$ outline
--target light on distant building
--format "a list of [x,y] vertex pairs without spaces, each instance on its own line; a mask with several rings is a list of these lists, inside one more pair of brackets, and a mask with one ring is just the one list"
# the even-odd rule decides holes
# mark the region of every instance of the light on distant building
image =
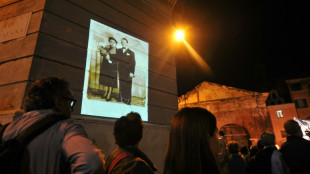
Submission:
[[282,110],[278,110],[276,111],[277,117],[278,118],[283,118],[284,117],[283,114]]

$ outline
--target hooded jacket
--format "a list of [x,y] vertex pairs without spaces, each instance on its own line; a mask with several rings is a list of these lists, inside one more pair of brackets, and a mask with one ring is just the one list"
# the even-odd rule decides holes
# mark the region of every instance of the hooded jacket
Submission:
[[[90,173],[104,173],[104,164],[103,155],[100,150],[96,148],[93,144],[87,137],[86,133],[81,125],[74,123],[72,119],[64,119],[66,120],[61,120],[54,124],[32,140],[26,147],[23,159],[28,159],[23,161],[23,166],[28,166],[22,168],[24,173],[34,173],[55,174],[70,173],[71,171],[75,174]],[[4,141],[11,139],[18,135],[22,131],[43,118],[52,113],[52,110],[34,110],[26,113],[10,123],[4,132],[2,139]]]

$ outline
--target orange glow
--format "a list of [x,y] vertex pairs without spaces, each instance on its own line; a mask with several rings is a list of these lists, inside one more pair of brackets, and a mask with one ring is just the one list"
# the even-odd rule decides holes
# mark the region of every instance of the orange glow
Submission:
[[202,57],[190,46],[192,45],[189,45],[184,39],[183,41],[184,43],[189,52],[193,57],[201,68],[207,72],[205,73],[209,73],[207,74],[212,75],[212,71],[208,64],[204,61]]

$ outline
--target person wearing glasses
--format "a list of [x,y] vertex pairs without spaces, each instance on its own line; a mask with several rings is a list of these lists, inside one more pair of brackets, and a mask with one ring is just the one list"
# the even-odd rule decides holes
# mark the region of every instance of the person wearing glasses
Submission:
[[1,138],[5,141],[14,138],[20,132],[27,128],[36,122],[48,116],[62,115],[65,119],[59,121],[34,138],[26,147],[27,151],[27,156],[23,156],[23,159],[28,158],[26,163],[22,163],[23,173],[65,174],[66,173],[104,173],[104,156],[98,148],[96,148],[92,141],[88,139],[85,131],[82,126],[74,122],[70,117],[76,102],[70,89],[70,84],[64,79],[56,77],[47,77],[36,81],[35,81],[27,92],[24,102],[23,108],[25,112],[24,114],[18,117],[9,124]]

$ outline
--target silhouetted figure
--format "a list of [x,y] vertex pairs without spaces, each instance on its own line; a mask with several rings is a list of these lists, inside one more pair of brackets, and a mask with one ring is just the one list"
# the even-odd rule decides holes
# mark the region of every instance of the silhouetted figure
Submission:
[[17,117],[6,129],[2,138],[4,141],[13,138],[25,129],[42,119],[49,116],[61,115],[66,118],[57,122],[32,140],[27,146],[23,158],[22,173],[36,174],[42,174],[89,173],[96,173],[100,174],[104,173],[103,158],[103,154],[93,144],[87,137],[86,133],[82,126],[76,123],[70,118],[75,102],[76,102],[70,89],[70,84],[64,79],[53,77],[49,77],[35,81],[28,91],[27,95],[26,95],[23,108],[26,112],[21,116]]
[[230,155],[228,164],[229,174],[246,174],[246,169],[245,164],[243,159],[239,154],[239,148],[238,144],[234,141],[230,141],[228,144],[228,148],[229,152]]
[[287,135],[287,140],[281,147],[280,151],[282,152],[284,160],[286,162],[291,174],[309,174],[310,172],[310,141],[308,141],[303,138],[302,137],[302,133],[301,129],[299,125],[296,121],[292,120],[289,120],[284,123],[284,128],[288,136]]
[[143,123],[139,114],[134,112],[132,112],[116,120],[114,127],[114,133],[115,141],[118,146],[107,158],[106,165],[106,174],[124,174],[128,173],[133,174],[153,174],[157,169],[149,158],[139,149],[138,150],[138,145],[143,135]]
[[261,140],[262,139],[258,140],[257,145],[258,151],[260,151],[264,149],[264,145],[262,144]]
[[164,174],[204,174],[208,173],[213,174],[219,174],[216,162],[216,156],[218,152],[219,145],[218,140],[216,123],[216,119],[214,115],[205,109],[197,107],[191,108],[187,107],[181,109],[173,116],[171,124],[168,146],[167,154],[165,160]]
[[261,142],[263,146],[264,144],[264,149],[260,151],[257,153],[255,162],[256,164],[256,170],[258,174],[284,174],[286,171],[286,167],[284,162],[282,159],[282,155],[277,149],[275,146],[275,135],[271,133],[265,132],[261,135]]
[[217,156],[217,160],[219,167],[220,170],[222,174],[228,174],[228,155],[227,151],[226,144],[224,136],[224,131],[219,131],[219,136],[220,134],[219,141],[219,152]]
[[243,146],[240,148],[240,152],[241,156],[243,159],[246,166],[247,168],[247,162],[249,158],[249,154],[248,147],[247,146]]
[[246,164],[247,174],[256,174],[256,170],[255,161],[256,155],[259,151],[260,150],[256,147],[258,146],[251,146],[250,151],[249,157],[247,161],[246,160],[247,166]]

